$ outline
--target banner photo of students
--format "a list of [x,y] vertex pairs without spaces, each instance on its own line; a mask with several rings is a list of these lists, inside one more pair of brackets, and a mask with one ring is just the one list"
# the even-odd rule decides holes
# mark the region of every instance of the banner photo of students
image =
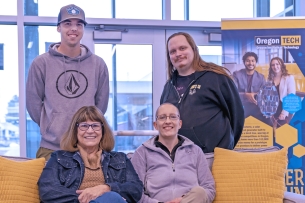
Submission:
[[229,70],[238,89],[243,105],[245,113],[245,123],[243,132],[241,138],[236,147],[240,149],[261,148],[275,146],[288,148],[288,169],[285,175],[287,191],[304,195],[305,171],[305,81],[305,18],[262,18],[258,19],[222,19],[221,23],[222,35],[222,65]]

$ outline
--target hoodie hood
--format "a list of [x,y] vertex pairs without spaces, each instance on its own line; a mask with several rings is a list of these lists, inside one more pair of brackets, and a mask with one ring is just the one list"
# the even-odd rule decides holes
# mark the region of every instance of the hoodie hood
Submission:
[[[160,148],[155,146],[154,141],[155,143],[156,137],[159,135],[155,136],[151,138],[142,144],[145,147],[152,150],[157,151],[164,151]],[[184,141],[181,146],[182,147],[190,145],[194,145],[194,143],[189,139],[181,135],[177,135],[180,136],[184,139]]]
[[84,60],[92,55],[92,53],[89,49],[89,48],[82,44],[80,46],[81,50],[81,54],[78,57],[72,58],[63,54],[59,52],[58,53],[58,48],[60,44],[61,43],[52,43],[49,48],[49,52],[52,56],[63,57],[64,57],[67,63],[70,61],[80,61],[80,62]]

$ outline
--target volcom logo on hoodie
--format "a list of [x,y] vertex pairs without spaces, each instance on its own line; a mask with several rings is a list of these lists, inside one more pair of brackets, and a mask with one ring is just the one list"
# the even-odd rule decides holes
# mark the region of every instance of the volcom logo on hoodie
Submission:
[[82,95],[86,90],[88,86],[88,81],[84,74],[80,72],[73,70],[69,70],[60,74],[56,82],[56,87],[59,94],[67,98],[76,98]]
[[70,77],[66,83],[65,88],[67,93],[71,95],[72,95],[76,94],[80,87],[78,83],[73,74],[71,74]]

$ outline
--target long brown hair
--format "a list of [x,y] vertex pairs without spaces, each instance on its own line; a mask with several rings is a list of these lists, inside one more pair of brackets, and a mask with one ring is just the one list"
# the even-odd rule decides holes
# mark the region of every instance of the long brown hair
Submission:
[[286,66],[283,60],[284,59],[282,59],[279,57],[275,57],[270,60],[269,69],[268,80],[273,81],[273,80],[275,76],[275,75],[271,67],[271,64],[273,60],[277,60],[279,63],[281,67],[282,76],[286,76],[290,75],[288,73],[288,69],[287,71]]
[[76,145],[78,141],[77,138],[78,128],[77,123],[88,121],[88,120],[102,123],[102,139],[101,139],[99,144],[99,148],[109,152],[110,151],[114,148],[114,137],[111,129],[105,118],[100,110],[95,106],[83,106],[75,113],[73,117],[69,127],[67,131],[62,137],[60,144],[61,149],[72,152],[79,150],[76,146]]
[[193,39],[190,34],[183,32],[177,32],[179,33],[175,33],[168,38],[166,45],[167,66],[167,70],[169,79],[172,79],[173,74],[174,70],[174,67],[170,60],[169,52],[168,47],[169,40],[176,36],[182,35],[184,36],[191,47],[194,53],[194,58],[192,64],[192,68],[196,71],[213,71],[213,72],[227,76],[230,78],[232,77],[229,75],[230,71],[226,68],[213,63],[207,62],[206,62],[200,57],[197,45]]

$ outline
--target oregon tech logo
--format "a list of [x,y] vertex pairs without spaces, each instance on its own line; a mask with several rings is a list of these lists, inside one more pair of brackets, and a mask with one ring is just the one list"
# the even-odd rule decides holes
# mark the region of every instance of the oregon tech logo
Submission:
[[298,49],[301,44],[301,35],[285,35],[281,36],[255,36],[255,45],[256,45],[258,49],[265,48],[270,48],[270,47],[274,48],[278,47],[279,48],[281,47],[293,49]]
[[78,8],[74,6],[70,6],[72,7],[69,7],[66,9],[68,13],[68,14],[73,15],[78,15],[80,12]]
[[272,36],[258,36],[260,37],[255,37],[255,45],[258,46],[279,46],[281,45],[280,40],[281,42],[281,38],[279,35],[278,37]]
[[56,86],[58,93],[64,97],[69,98],[76,98],[82,95],[86,90],[88,86],[88,81],[84,74],[80,72],[73,70],[69,70],[65,72],[64,72],[58,76],[56,83]]

